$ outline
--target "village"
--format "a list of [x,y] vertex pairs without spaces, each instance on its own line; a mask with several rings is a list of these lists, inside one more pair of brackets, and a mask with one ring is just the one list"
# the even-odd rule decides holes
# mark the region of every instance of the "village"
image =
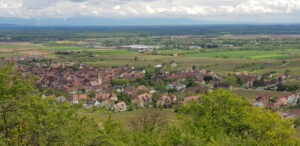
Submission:
[[[87,65],[70,63],[64,64],[54,63],[45,56],[27,56],[25,57],[7,57],[1,60],[1,65],[7,65],[14,62],[16,70],[24,75],[28,73],[39,78],[36,82],[37,89],[46,91],[42,98],[55,98],[57,103],[68,102],[71,104],[81,104],[88,109],[93,107],[106,108],[113,111],[124,111],[130,108],[152,108],[156,107],[165,108],[172,108],[179,104],[185,104],[191,101],[201,103],[201,93],[207,92],[218,89],[222,89],[234,91],[237,88],[260,91],[277,90],[282,86],[286,79],[295,78],[287,74],[273,76],[274,73],[267,73],[261,76],[255,75],[251,75],[246,72],[241,72],[231,73],[226,76],[221,76],[208,69],[199,69],[195,67],[189,67],[184,70],[177,70],[172,73],[160,69],[164,66],[160,64],[152,67],[156,72],[150,73],[145,69],[137,69],[133,66],[127,65],[123,67],[113,68],[98,68]],[[264,107],[274,111],[278,111],[283,118],[296,117],[300,114],[300,110],[296,109],[286,113],[286,109],[299,106],[299,94],[296,90],[289,94],[284,94],[277,96],[265,93],[259,93],[256,98],[252,101],[252,105],[258,107]],[[176,68],[177,64],[173,62],[171,66]]]

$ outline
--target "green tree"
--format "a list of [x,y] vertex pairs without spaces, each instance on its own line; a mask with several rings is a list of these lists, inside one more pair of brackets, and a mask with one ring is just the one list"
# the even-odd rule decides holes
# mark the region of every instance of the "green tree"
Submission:
[[131,103],[131,95],[130,95],[125,92],[119,92],[121,93],[117,93],[118,99],[118,101],[122,101],[126,103],[126,105],[132,104]]
[[115,86],[127,86],[129,84],[129,80],[125,79],[112,79],[111,82],[112,85]]
[[291,71],[288,69],[284,71],[284,74],[289,74]]
[[165,86],[164,82],[162,81],[158,81],[160,82],[155,82],[154,89],[157,90],[162,90],[162,91],[166,89]]
[[226,79],[226,83],[232,85],[238,84],[237,83],[238,81],[236,77],[234,76],[228,76]]
[[88,97],[91,99],[92,99],[96,97],[96,93],[97,92],[93,91],[89,93]]
[[128,108],[128,111],[133,111],[134,109],[134,105],[132,104],[130,104]]
[[42,99],[41,94],[34,86],[34,80],[30,80],[31,76],[22,76],[22,74],[13,71],[11,66],[6,67],[0,67],[0,143],[7,145],[86,145],[90,143],[90,139],[93,132],[91,126],[94,126],[93,122],[85,118],[79,117],[73,110],[68,103],[57,104],[55,99],[48,98]]
[[[184,118],[183,128],[185,133],[184,135],[191,135],[190,139],[192,139],[201,143],[217,143],[223,145],[222,138],[228,139],[229,143],[233,142],[237,144],[247,144],[272,145],[283,145],[289,143],[297,142],[291,136],[296,132],[292,127],[294,121],[289,119],[287,120],[283,119],[276,113],[272,113],[268,110],[259,108],[252,107],[249,102],[228,91],[220,90],[216,91],[207,93],[201,96],[201,104],[191,103],[183,106],[180,110],[181,113],[189,116]],[[176,138],[182,137],[180,136]]]
[[182,83],[186,85],[186,87],[194,87],[198,85],[195,81],[195,79],[193,78],[188,78],[188,79],[182,82]]

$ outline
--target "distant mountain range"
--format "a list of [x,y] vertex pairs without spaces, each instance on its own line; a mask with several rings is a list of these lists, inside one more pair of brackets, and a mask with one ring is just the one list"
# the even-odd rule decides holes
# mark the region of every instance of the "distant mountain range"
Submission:
[[197,20],[185,18],[142,18],[120,19],[99,18],[91,17],[76,17],[65,19],[50,18],[38,19],[32,19],[10,18],[2,18],[4,17],[0,18],[0,24],[3,24],[7,26],[11,25],[11,26],[15,25],[15,26],[19,25],[36,26],[132,26],[159,25],[208,25],[229,24],[242,24],[244,23],[232,22],[220,22],[201,20]]

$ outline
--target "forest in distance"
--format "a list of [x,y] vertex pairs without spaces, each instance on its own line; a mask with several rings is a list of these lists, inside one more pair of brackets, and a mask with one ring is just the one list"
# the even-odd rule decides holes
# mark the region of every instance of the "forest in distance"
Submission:
[[282,35],[286,34],[291,35],[296,34],[300,34],[300,25],[295,24],[287,25],[288,24],[282,25],[206,25],[176,26],[112,26],[60,26],[29,26],[20,25],[0,24],[0,37],[7,37],[12,36],[12,41],[32,41],[55,40],[72,39],[89,38],[93,38],[124,37],[140,37],[161,36],[165,36],[192,35],[205,35],[209,36],[226,35],[262,35],[273,34]]

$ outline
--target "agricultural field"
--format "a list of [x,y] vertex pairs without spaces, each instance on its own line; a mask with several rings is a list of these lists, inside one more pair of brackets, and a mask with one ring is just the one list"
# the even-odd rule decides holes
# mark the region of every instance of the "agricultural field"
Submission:
[[[87,47],[78,47],[67,45],[71,41],[58,41],[54,43],[33,44],[28,42],[20,42],[0,43],[0,57],[30,55],[44,55],[50,58],[53,58],[55,62],[71,62],[84,63],[95,66],[122,66],[129,64],[137,67],[148,66],[154,66],[158,64],[168,64],[175,61],[181,68],[195,66],[210,69],[219,74],[224,75],[232,72],[245,71],[255,74],[263,74],[274,70],[277,74],[281,74],[286,70],[290,70],[290,75],[300,75],[299,59],[300,57],[300,48],[297,49],[297,41],[287,42],[280,47],[275,47],[272,49],[271,41],[261,42],[262,50],[257,50],[259,46],[251,45],[252,41],[247,41],[247,42],[247,47],[221,48],[207,48],[192,50],[168,49],[160,49],[156,51],[160,53],[141,53],[137,51],[134,51],[115,49],[116,47],[91,48]],[[201,40],[213,43],[218,43],[223,42],[230,43],[234,42],[238,43],[243,41],[241,40],[229,40],[200,38],[198,39],[192,38],[189,43]],[[74,52],[78,51],[81,53],[76,55],[59,55],[54,53],[64,51],[69,52],[73,51]],[[146,39],[136,38],[138,41],[157,40],[163,43],[167,42],[167,39],[148,38]],[[113,42],[112,38],[108,39],[96,39],[95,42],[102,43]],[[179,39],[179,43],[187,43],[189,39]],[[134,43],[134,37],[128,40],[124,40],[126,44],[130,42]],[[122,40],[121,38],[116,38],[116,40]],[[177,54],[180,56],[173,56],[173,54]],[[283,49],[286,43],[287,48]],[[262,44],[266,44],[265,49]],[[250,50],[245,50],[245,48],[250,48]],[[175,45],[176,49],[179,45]],[[172,42],[175,40],[169,40]]]
[[55,51],[70,51],[86,50],[91,50],[96,48],[79,47],[65,46],[45,46],[41,44],[32,44],[28,42],[21,42],[23,43],[17,42],[11,42],[9,43],[0,43],[0,55],[5,56],[10,56],[17,55],[15,56],[28,55],[43,55],[47,54],[52,53]]
[[[167,56],[161,55],[141,54],[137,52],[132,51],[120,50],[105,50],[101,51],[93,51],[94,57],[82,56],[77,56],[75,59],[74,57],[65,55],[61,56],[57,56],[49,55],[55,57],[57,62],[75,62],[86,63],[95,66],[123,66],[129,64],[137,67],[148,66],[154,66],[158,64],[170,64],[172,61],[183,67],[190,67],[195,66],[210,69],[219,74],[225,74],[233,72],[243,71],[247,71],[254,74],[262,74],[273,71],[276,71],[276,74],[282,74],[286,70],[290,70],[292,75],[300,75],[300,67],[297,66],[299,60],[291,59],[286,59],[284,64],[282,60],[268,60],[256,59],[234,58],[226,58],[204,57],[192,57],[184,55],[182,56]],[[272,62],[272,64],[267,64],[267,62]]]
[[249,100],[250,101],[254,100],[260,92],[261,93],[270,94],[274,96],[285,95],[292,94],[287,92],[283,93],[284,92],[267,91],[256,90],[248,89],[236,89],[235,88],[234,93],[244,98]]
[[255,59],[262,59],[269,60],[280,59],[299,58],[300,56],[300,49],[287,49],[285,50],[259,51],[233,51],[215,52],[201,53],[191,54],[187,54],[187,56],[194,57],[207,57],[224,58],[228,58]]

